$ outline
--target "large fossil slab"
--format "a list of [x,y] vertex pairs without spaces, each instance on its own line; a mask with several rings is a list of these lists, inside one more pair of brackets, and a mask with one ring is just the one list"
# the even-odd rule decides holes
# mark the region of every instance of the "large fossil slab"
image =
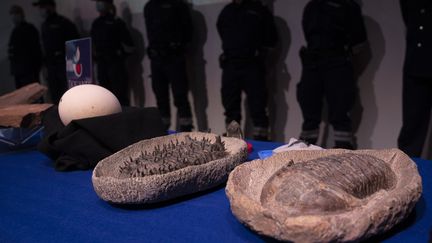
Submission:
[[245,161],[247,157],[247,146],[244,141],[236,138],[221,137],[216,134],[193,132],[191,133],[182,133],[140,141],[100,161],[93,171],[92,180],[94,188],[99,197],[108,202],[122,204],[142,204],[159,202],[196,192],[205,190],[218,185],[226,181],[230,172],[238,165]]
[[280,240],[298,242],[336,242],[359,241],[388,230],[401,221],[411,212],[421,195],[422,188],[421,181],[416,165],[406,154],[396,149],[388,150],[365,150],[361,151],[337,150],[307,151],[293,151],[277,154],[265,160],[256,160],[238,167],[230,174],[226,189],[226,193],[230,201],[232,212],[240,221],[260,234],[272,237]]

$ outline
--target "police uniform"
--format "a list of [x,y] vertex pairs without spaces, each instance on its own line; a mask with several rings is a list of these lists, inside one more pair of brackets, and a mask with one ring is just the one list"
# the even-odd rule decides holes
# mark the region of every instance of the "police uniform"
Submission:
[[31,24],[25,21],[14,27],[10,37],[8,48],[8,54],[10,63],[11,73],[14,76],[16,88],[19,88],[34,82],[39,82],[39,75],[42,63],[42,54],[38,30]]
[[126,26],[125,22],[111,13],[99,16],[92,24],[91,31],[91,35],[93,43],[95,56],[95,60],[97,64],[97,72],[99,84],[108,89],[118,98],[121,104],[125,106],[129,105],[128,88],[128,78],[125,61],[126,55],[133,51],[134,44],[129,31]]
[[398,142],[399,148],[412,157],[420,157],[426,137],[430,120],[432,105],[432,68],[431,64],[432,56],[432,1],[424,0],[400,0],[400,4],[402,12],[403,20],[406,26],[406,48],[405,61],[403,71],[403,124],[399,135]]
[[223,70],[222,77],[222,86],[221,91],[222,97],[222,101],[225,111],[225,123],[228,124],[234,120],[240,123],[241,119],[241,94],[243,90],[247,96],[249,110],[253,124],[253,138],[259,140],[268,140],[268,128],[269,124],[267,112],[267,90],[265,80],[265,55],[267,50],[275,46],[277,42],[277,34],[272,13],[259,1],[251,0],[245,0],[240,3],[230,3],[223,9],[218,18],[217,24],[217,28],[222,41],[222,45],[223,53],[220,58],[220,65]]
[[67,89],[66,67],[65,56],[65,43],[66,41],[79,38],[79,35],[76,26],[68,19],[56,13],[51,13],[42,24],[42,30],[41,28],[43,46],[45,53],[45,57],[44,59],[47,70],[47,78],[49,90],[51,94],[52,102],[57,104],[63,94]]
[[151,60],[152,89],[156,97],[157,104],[166,127],[170,127],[171,114],[170,110],[169,89],[170,84],[177,111],[177,129],[181,131],[190,131],[192,128],[192,115],[190,105],[188,98],[188,80],[186,71],[185,52],[186,44],[191,41],[192,31],[192,24],[189,10],[186,4],[180,0],[150,0],[145,6],[144,11],[144,15],[149,43],[148,50],[148,54]]
[[366,33],[360,7],[352,0],[312,0],[306,5],[303,15],[302,25],[307,45],[300,50],[300,55],[302,62],[302,76],[297,88],[297,99],[301,108],[303,117],[302,132],[299,138],[310,143],[316,143],[318,138],[324,98],[327,102],[330,122],[334,129],[335,147],[353,149],[352,123],[349,115],[355,100],[356,87],[350,55],[352,50],[364,44],[367,40]]

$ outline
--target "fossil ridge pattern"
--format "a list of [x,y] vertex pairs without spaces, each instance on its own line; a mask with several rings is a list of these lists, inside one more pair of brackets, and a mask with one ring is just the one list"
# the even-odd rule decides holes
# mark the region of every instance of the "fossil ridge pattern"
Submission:
[[380,233],[387,231],[400,222],[410,213],[419,199],[422,191],[421,178],[414,162],[400,150],[391,149],[389,150],[365,150],[361,151],[337,150],[291,151],[278,154],[264,160],[256,160],[237,167],[230,175],[226,189],[233,213],[240,221],[259,233],[279,240],[297,242],[354,242],[363,240]]
[[146,204],[159,202],[208,189],[225,182],[233,169],[245,161],[247,157],[247,146],[245,141],[235,138],[221,137],[215,134],[195,132],[181,133],[140,141],[100,161],[93,171],[92,180],[94,189],[99,197],[108,202],[118,204]]
[[395,174],[384,161],[375,157],[368,155],[362,155],[350,153],[338,155],[332,155],[296,164],[288,164],[275,173],[267,182],[263,188],[261,196],[261,202],[269,207],[278,206],[284,208],[289,207],[294,209],[286,211],[292,215],[296,215],[347,210],[357,205],[361,205],[361,199],[365,198],[382,189],[385,190],[391,189],[395,183]]
[[137,159],[131,157],[123,163],[125,164],[119,167],[120,173],[120,178],[137,177],[142,177],[155,174],[162,174],[170,172],[193,165],[200,165],[215,160],[223,158],[226,154],[225,145],[220,136],[217,136],[215,142],[213,144],[209,138],[196,139],[189,136],[185,136],[185,140],[180,142],[176,139],[175,141],[171,141],[167,144],[157,145],[152,152],[142,151]]

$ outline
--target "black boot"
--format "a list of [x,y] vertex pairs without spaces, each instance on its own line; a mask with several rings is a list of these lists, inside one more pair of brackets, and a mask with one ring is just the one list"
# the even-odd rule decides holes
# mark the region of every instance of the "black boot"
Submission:
[[316,130],[303,130],[300,135],[299,140],[303,141],[307,144],[309,145],[310,144],[316,145],[319,135],[319,129],[314,129]]
[[334,136],[335,144],[334,148],[348,149],[351,150],[355,149],[355,145],[354,147],[355,142],[355,138],[352,132],[351,131],[347,131],[335,130],[334,132]]
[[193,123],[192,118],[186,117],[188,118],[178,118],[178,129],[176,129],[180,132],[191,132],[193,128]]
[[253,139],[259,141],[270,141],[269,139],[268,132],[268,128],[266,127],[254,127],[253,130]]
[[181,132],[191,132],[193,128],[193,126],[191,125],[180,125],[178,131]]
[[335,141],[335,145],[334,148],[336,148],[343,149],[354,150],[354,146],[351,142],[343,141]]

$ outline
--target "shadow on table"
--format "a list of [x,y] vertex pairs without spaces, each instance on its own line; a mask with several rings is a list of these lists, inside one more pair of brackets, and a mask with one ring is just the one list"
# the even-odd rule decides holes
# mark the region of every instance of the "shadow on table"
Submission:
[[432,243],[432,227],[429,234],[429,241],[427,242]]
[[104,203],[111,206],[112,206],[116,208],[128,210],[147,210],[161,208],[166,207],[193,199],[200,197],[219,190],[225,188],[226,184],[224,183],[216,187],[203,191],[183,196],[170,200],[164,202],[149,204],[122,204]]

